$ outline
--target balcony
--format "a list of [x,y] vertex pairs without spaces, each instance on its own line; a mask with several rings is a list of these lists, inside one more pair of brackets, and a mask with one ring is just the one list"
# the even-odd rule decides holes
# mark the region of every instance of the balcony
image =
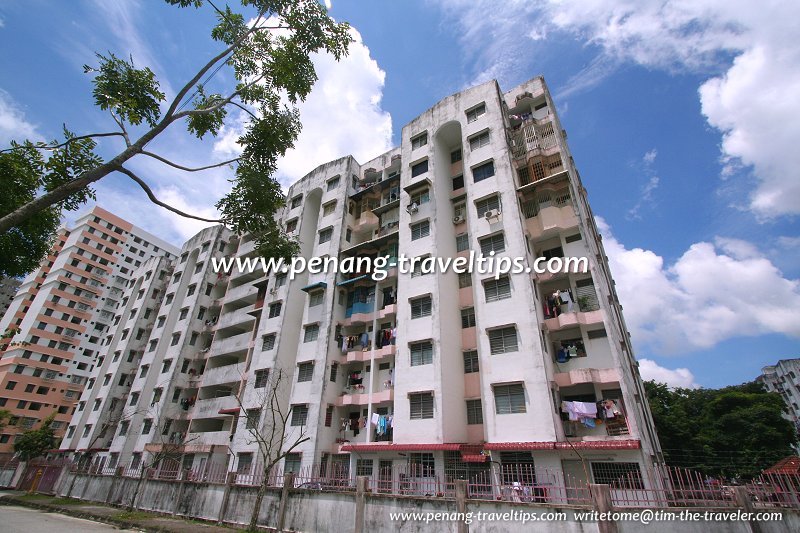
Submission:
[[526,227],[531,238],[535,240],[546,238],[556,235],[562,230],[578,227],[578,219],[568,197],[562,205],[553,205],[539,209],[537,213],[533,216],[528,216],[534,212],[532,202],[523,204],[523,211],[526,217]]
[[192,414],[193,418],[211,418],[220,416],[220,410],[229,410],[240,409],[236,396],[230,395],[214,398],[197,400],[192,410]]
[[516,158],[521,158],[544,154],[549,154],[559,149],[555,128],[549,116],[543,119],[529,119],[525,121],[517,127],[510,130],[510,140],[513,156]]
[[551,332],[558,331],[562,329],[579,325],[603,324],[603,318],[602,312],[600,309],[586,312],[571,312],[563,313],[554,318],[545,319],[544,324],[547,330]]
[[204,446],[226,446],[230,445],[231,439],[231,434],[230,430],[225,430],[221,431],[195,432],[187,433],[185,441],[184,441],[187,447]]
[[605,420],[602,423],[596,424],[594,428],[587,427],[582,423],[578,421],[563,421],[565,435],[569,441],[590,441],[613,440],[613,437],[626,437],[630,435],[629,425],[625,416],[621,415]]
[[250,283],[246,283],[239,286],[231,288],[228,290],[224,298],[225,303],[230,303],[251,296],[255,297],[258,292],[258,288],[254,285]]
[[[352,351],[348,351],[346,355],[346,359],[348,363],[353,362],[371,361],[371,350],[364,351],[360,350],[354,350]],[[375,350],[375,360],[382,359],[396,355],[396,345],[388,345]]]
[[556,384],[562,388],[585,383],[598,383],[602,384],[617,383],[621,382],[621,376],[619,370],[615,368],[604,368],[600,369],[590,368],[584,368],[555,373],[553,377]]
[[367,231],[371,232],[378,228],[379,224],[379,218],[375,214],[370,211],[364,211],[356,221],[352,228],[354,232],[358,233],[367,232]]
[[[338,398],[335,405],[341,407],[345,406],[364,405],[369,405],[369,393],[365,392],[361,393],[346,393]],[[372,393],[372,403],[375,404],[393,401],[394,393],[393,388],[381,391]]]
[[243,377],[244,369],[244,365],[236,364],[233,364],[224,366],[206,369],[202,377],[202,386],[214,385],[218,384],[236,382],[240,381]]
[[210,357],[247,350],[251,345],[251,340],[252,334],[249,332],[239,334],[217,341],[213,342],[210,352]]
[[396,304],[387,305],[380,309],[375,314],[373,311],[373,302],[361,302],[355,304],[346,310],[346,315],[347,319],[341,325],[347,326],[370,323],[376,318],[379,320],[385,319],[396,314]]
[[236,309],[228,311],[220,317],[216,325],[217,331],[229,327],[241,325],[256,320],[253,316],[248,313],[254,309],[254,304]]

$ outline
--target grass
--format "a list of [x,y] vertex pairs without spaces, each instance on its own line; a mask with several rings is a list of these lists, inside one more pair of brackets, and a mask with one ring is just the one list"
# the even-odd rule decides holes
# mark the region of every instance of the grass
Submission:
[[52,499],[53,500],[47,503],[57,505],[78,505],[84,503],[86,503],[81,500],[73,498],[60,497]]
[[25,494],[18,497],[23,500],[34,501],[49,500],[53,497],[48,495],[35,493],[33,494]]
[[132,521],[147,520],[152,519],[154,515],[145,512],[135,511],[121,511],[121,512],[114,514],[112,518],[125,521]]

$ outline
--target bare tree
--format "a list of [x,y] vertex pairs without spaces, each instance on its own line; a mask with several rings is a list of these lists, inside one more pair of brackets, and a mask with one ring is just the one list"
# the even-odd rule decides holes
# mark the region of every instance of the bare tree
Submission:
[[[253,388],[248,399],[245,395],[246,389],[235,396],[240,407],[245,412],[245,424],[248,434],[247,443],[258,445],[258,459],[256,463],[261,469],[261,481],[258,487],[256,499],[248,527],[248,531],[256,531],[258,517],[263,498],[269,485],[271,472],[275,465],[303,443],[311,439],[306,432],[306,419],[299,412],[295,413],[284,397],[289,395],[284,389],[291,384],[290,376],[281,369],[274,369],[265,380],[264,387]],[[297,426],[292,422],[301,422]]]

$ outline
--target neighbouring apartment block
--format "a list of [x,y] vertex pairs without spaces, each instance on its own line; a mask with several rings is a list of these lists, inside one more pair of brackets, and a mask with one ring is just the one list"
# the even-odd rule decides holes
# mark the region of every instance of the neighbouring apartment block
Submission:
[[96,364],[61,448],[97,466],[134,467],[166,448],[179,451],[182,466],[193,469],[217,462],[244,474],[259,462],[259,452],[249,430],[266,424],[268,406],[259,401],[277,371],[288,377],[278,396],[281,409],[289,413],[287,433],[309,437],[282,461],[286,471],[317,465],[320,470],[372,476],[385,483],[401,483],[411,477],[478,478],[499,465],[510,478],[525,476],[529,466],[581,480],[607,482],[626,475],[628,486],[646,485],[648,468],[663,459],[600,236],[544,79],[535,78],[503,94],[496,82],[488,82],[446,98],[402,128],[401,145],[361,165],[350,156],[321,165],[289,188],[286,207],[278,215],[287,231],[299,240],[301,257],[344,258],[377,257],[465,257],[472,252],[522,259],[528,267],[539,257],[584,257],[590,266],[586,273],[520,273],[495,276],[391,270],[380,282],[365,272],[286,275],[258,270],[215,274],[211,264],[213,257],[254,257],[253,238],[233,236],[220,227],[206,229],[184,245],[177,259],[152,258],[131,275],[114,320],[120,322]]
[[21,280],[13,277],[0,277],[0,317],[2,317],[8,310],[21,284]]
[[800,358],[778,360],[776,364],[763,367],[761,375],[756,378],[756,381],[761,383],[767,391],[779,393],[786,404],[786,412],[785,417],[793,422],[796,428],[800,431]]
[[39,268],[23,280],[8,308],[0,319],[0,331],[15,331],[14,335],[2,340],[0,348],[0,407],[11,413],[9,424],[0,431],[0,454],[12,453],[15,436],[22,431],[35,427],[50,414],[56,414],[53,424],[59,437],[64,434],[82,390],[104,354],[114,327],[121,294],[133,271],[152,256],[174,256],[176,249],[167,243],[96,206],[77,220],[71,229],[59,229],[52,249]]

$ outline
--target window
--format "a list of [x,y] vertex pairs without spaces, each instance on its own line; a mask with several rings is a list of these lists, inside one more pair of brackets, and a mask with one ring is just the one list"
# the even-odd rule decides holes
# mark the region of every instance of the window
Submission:
[[428,220],[427,220],[411,225],[411,235],[412,240],[416,240],[430,235],[430,225]]
[[291,203],[291,209],[294,209],[300,206],[302,202],[302,195],[299,195],[292,198]]
[[476,183],[486,179],[495,175],[494,162],[492,161],[487,162],[472,168],[473,177],[473,181]]
[[270,304],[268,318],[274,318],[280,316],[281,311],[282,307],[282,303],[280,302],[275,302],[277,303]]
[[475,122],[480,117],[485,114],[486,110],[485,104],[482,103],[475,107],[474,107],[466,112],[467,119],[467,123]]
[[413,393],[409,394],[410,419],[429,419],[433,418],[433,411],[434,407],[433,400],[433,394],[430,392],[424,392],[422,393]]
[[146,376],[149,369],[149,365],[143,365],[141,368],[140,376],[139,376],[140,378]]
[[153,419],[148,418],[143,420],[142,433],[144,435],[149,434],[152,428]]
[[451,164],[454,164],[460,161],[462,161],[462,152],[460,148],[457,149],[451,152],[450,157],[451,155]]
[[266,388],[269,378],[269,369],[255,370],[255,379],[254,388]]
[[335,210],[337,201],[327,202],[323,207],[323,211],[322,215],[323,217],[331,215]]
[[171,304],[174,298],[174,293],[166,294],[165,305],[167,305]]
[[197,286],[196,284],[191,284],[193,285],[189,285],[187,289],[187,296],[190,296],[194,294],[196,290]]
[[428,172],[428,159],[415,164],[411,168],[411,177],[413,178]]
[[464,352],[463,351],[464,371],[465,374],[470,373],[474,373],[479,371],[479,361],[478,352],[475,350],[472,350]]
[[284,472],[299,472],[301,467],[301,462],[302,454],[300,453],[295,452],[286,454],[284,461]]
[[190,338],[189,343],[187,343],[191,346],[195,346],[199,336],[198,332],[192,332]]
[[246,474],[250,473],[253,461],[253,453],[249,452],[243,452],[238,454],[237,468],[236,470],[237,474]]
[[319,338],[319,324],[310,324],[304,328],[305,330],[303,334],[303,342],[313,342]]
[[478,149],[489,144],[490,142],[490,134],[488,130],[485,131],[469,138],[470,150],[473,151]]
[[496,413],[501,414],[526,413],[524,388],[522,384],[516,383],[517,384],[497,385],[493,387],[495,399]]
[[309,307],[313,307],[318,306],[322,304],[324,299],[324,291],[313,291],[309,296]]
[[287,221],[286,226],[286,232],[288,233],[292,233],[297,229],[298,219],[296,218],[291,220]]
[[319,232],[319,243],[322,244],[331,240],[333,232],[333,228],[327,228]]
[[263,336],[262,341],[262,351],[267,351],[273,349],[275,344],[276,336],[275,334],[269,334]]
[[473,307],[461,309],[461,319],[462,329],[470,328],[476,326],[475,311]]
[[155,326],[159,328],[161,327],[165,324],[166,316],[164,315],[158,317],[157,326]]
[[340,182],[340,178],[341,177],[337,176],[327,181],[327,191],[329,192],[339,187]]
[[473,399],[471,400],[466,400],[467,416],[467,424],[471,425],[478,424],[483,424],[482,405],[480,399]]
[[458,274],[458,282],[459,288],[466,288],[472,286],[472,275],[468,272],[465,272]]
[[427,255],[419,258],[421,260],[413,262],[413,268],[410,274],[412,278],[421,276],[431,272],[430,268],[423,269],[423,262],[431,256]]
[[308,382],[312,380],[313,374],[313,370],[314,366],[313,362],[307,362],[298,364],[297,382]]
[[504,234],[502,232],[483,238],[479,240],[481,252],[484,256],[489,256],[493,252],[497,254],[505,251]]
[[484,289],[486,302],[491,302],[504,299],[511,297],[511,286],[509,276],[504,276],[497,279],[491,279],[484,282]]
[[171,367],[172,361],[172,359],[167,359],[163,361],[162,369],[161,373],[165,373],[169,371]]
[[133,392],[132,394],[131,392],[129,406],[135,406],[138,402],[139,397],[140,393],[138,392]]
[[410,299],[411,309],[411,318],[414,319],[432,315],[431,314],[432,310],[432,302],[431,297],[432,296],[428,295],[423,297],[411,300]]
[[179,343],[181,335],[180,333],[174,333],[171,337],[171,344],[169,345],[173,346],[177,345]]
[[276,274],[275,279],[275,288],[285,285],[287,279],[287,275],[282,273],[283,274]]
[[412,146],[412,150],[420,148],[423,146],[427,145],[427,134],[426,132],[412,138],[411,140]]
[[518,351],[518,346],[516,330],[514,326],[501,328],[492,330],[488,332],[491,354],[498,354]]
[[5,388],[7,390],[14,390],[17,384],[17,382],[13,381],[8,381]]
[[477,201],[476,204],[477,214],[479,218],[485,217],[486,212],[490,210],[500,211],[501,209],[500,197],[496,195]]
[[464,187],[464,179],[463,175],[459,175],[452,178],[452,190],[455,191],[460,189]]
[[582,240],[582,237],[580,233],[578,233],[573,235],[567,236],[565,238],[565,243],[569,243],[576,242]]
[[409,345],[410,353],[410,366],[417,366],[429,364],[432,364],[433,360],[433,347],[431,341],[425,341],[421,342],[415,343]]
[[611,485],[612,489],[644,489],[644,487],[639,464],[634,462],[592,462],[591,467],[594,483]]
[[303,426],[306,424],[308,415],[308,406],[304,404],[300,405],[293,405],[292,408],[291,426]]
[[260,420],[261,413],[261,409],[248,409],[246,412],[246,429],[256,429]]
[[336,382],[337,380],[338,368],[338,363],[334,361],[331,365],[330,372],[330,381],[332,382]]
[[372,476],[374,463],[373,459],[356,459],[356,476]]
[[605,329],[598,329],[600,330],[595,330],[587,331],[587,337],[590,339],[604,338],[607,337],[607,333]]
[[468,234],[464,233],[457,236],[456,239],[456,244],[457,252],[465,251],[469,249],[469,243]]
[[420,205],[429,202],[430,198],[430,193],[428,189],[429,188],[425,188],[413,193],[410,197],[410,204],[415,204]]

